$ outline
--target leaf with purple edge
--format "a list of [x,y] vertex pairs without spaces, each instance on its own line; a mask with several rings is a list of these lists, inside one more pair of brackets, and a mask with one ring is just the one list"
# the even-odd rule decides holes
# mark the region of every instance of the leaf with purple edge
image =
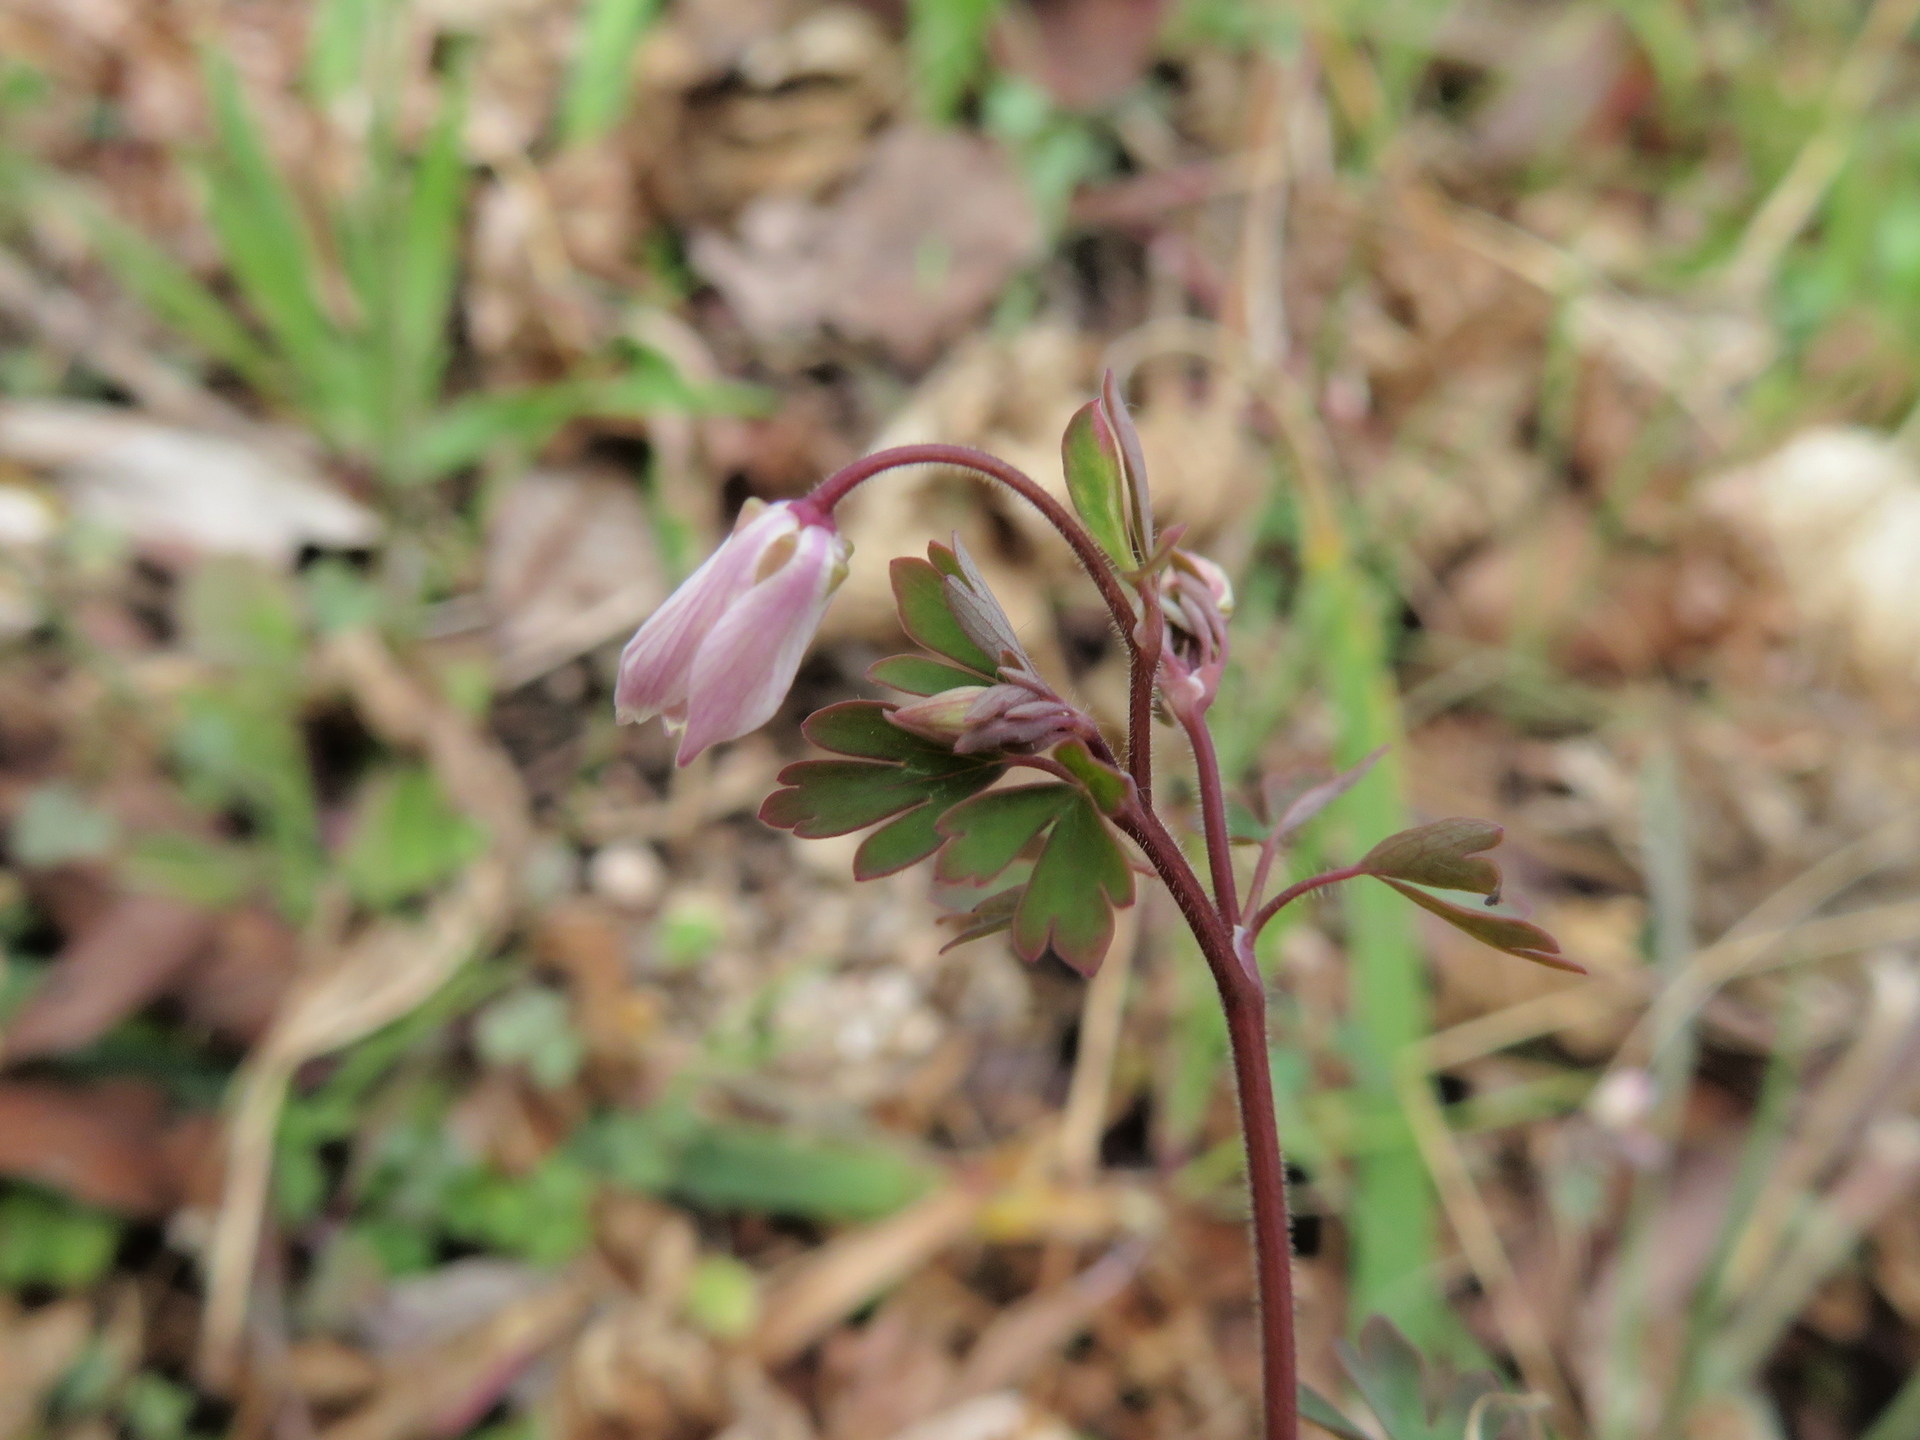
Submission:
[[1377,877],[1444,889],[1467,891],[1498,899],[1501,886],[1500,867],[1477,854],[1498,845],[1505,831],[1491,821],[1469,818],[1452,818],[1402,831],[1379,842],[1360,862],[1360,868]]
[[1035,961],[1049,949],[1084,975],[1092,975],[1100,965],[1114,934],[1113,908],[1133,903],[1134,880],[1124,852],[1103,818],[1084,794],[1076,792],[1051,831],[1014,915],[1012,935],[1015,950],[1024,960]]
[[1551,968],[1579,974],[1588,973],[1585,967],[1562,955],[1557,940],[1542,927],[1516,917],[1489,912],[1479,907],[1458,904],[1408,883],[1388,876],[1379,876],[1383,881],[1408,899],[1460,930],[1494,949]]
[[1117,815],[1127,804],[1133,792],[1128,776],[1098,760],[1081,740],[1073,739],[1058,747],[1053,756],[1080,781],[1103,814]]
[[928,560],[943,577],[965,579],[965,573],[957,553],[957,546],[949,546],[936,541],[928,543]]
[[1154,550],[1153,522],[1144,455],[1136,429],[1112,371],[1103,374],[1101,401],[1120,448],[1126,470],[1129,529],[1137,560],[1143,563]]
[[762,822],[791,831],[801,839],[827,838],[857,831],[925,802],[930,779],[899,766],[861,761],[813,761],[798,762],[783,769],[777,778],[783,787],[767,796],[759,811]]
[[944,883],[984,885],[1002,872],[1050,824],[1057,819],[1076,794],[1071,787],[1056,782],[988,791],[954,806],[939,820],[939,831],[947,838],[936,863],[935,877]]
[[990,679],[997,675],[997,660],[972,641],[953,615],[945,588],[945,576],[930,563],[915,557],[900,557],[891,561],[890,574],[900,622],[907,634],[917,643],[932,652]]
[[1136,563],[1127,539],[1125,471],[1119,445],[1100,402],[1090,402],[1074,414],[1062,438],[1062,458],[1067,487],[1074,510],[1093,537],[1121,569],[1129,569]]
[[902,871],[936,853],[948,839],[942,823],[952,811],[975,796],[998,775],[998,767],[978,767],[976,771],[963,772],[929,782],[926,802],[890,821],[867,837],[858,848],[852,863],[856,880],[872,879]]
[[915,696],[928,697],[956,687],[985,684],[986,677],[970,670],[964,670],[924,656],[903,654],[884,658],[869,667],[866,677],[875,683]]
[[817,745],[853,759],[800,761],[784,768],[778,778],[781,787],[765,799],[759,814],[766,824],[790,830],[799,838],[825,838],[849,833],[919,808],[934,807],[923,823],[929,835],[920,835],[919,825],[901,827],[867,854],[873,864],[899,868],[913,861],[899,858],[911,852],[910,835],[926,847],[916,859],[932,853],[940,841],[930,826],[948,807],[994,783],[1005,767],[990,759],[961,755],[889,723],[887,706],[871,701],[854,701],[827,707],[806,720],[802,729]]

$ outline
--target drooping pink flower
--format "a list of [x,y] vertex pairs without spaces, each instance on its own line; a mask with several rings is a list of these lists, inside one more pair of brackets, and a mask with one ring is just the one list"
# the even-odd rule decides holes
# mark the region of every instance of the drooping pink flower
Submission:
[[754,501],[719,548],[640,628],[622,653],[615,697],[618,720],[639,723],[658,715],[680,739],[676,760],[682,767],[711,745],[750,733],[774,716],[835,591],[846,576],[851,547],[829,519],[812,508],[786,501],[763,506]]

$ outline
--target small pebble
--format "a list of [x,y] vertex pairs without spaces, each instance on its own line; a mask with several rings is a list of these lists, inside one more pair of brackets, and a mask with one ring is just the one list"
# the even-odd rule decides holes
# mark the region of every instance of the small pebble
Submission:
[[588,864],[588,883],[593,893],[615,904],[633,908],[644,908],[658,900],[664,888],[665,876],[660,861],[650,847],[640,844],[613,844],[598,849]]

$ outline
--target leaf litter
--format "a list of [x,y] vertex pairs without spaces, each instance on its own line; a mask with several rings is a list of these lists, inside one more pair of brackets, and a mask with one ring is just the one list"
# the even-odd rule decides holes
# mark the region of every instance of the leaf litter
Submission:
[[[1067,495],[1057,438],[1111,366],[1128,390],[1163,514],[1236,569],[1243,655],[1222,744],[1236,766],[1324,776],[1355,757],[1305,603],[1307,465],[1332,475],[1391,663],[1354,679],[1401,699],[1403,799],[1418,822],[1485,813],[1505,829],[1502,863],[1585,978],[1514,965],[1452,927],[1527,924],[1489,911],[1475,838],[1379,866],[1424,899],[1437,1031],[1402,1060],[1392,1114],[1343,1043],[1356,912],[1317,902],[1290,913],[1271,950],[1283,1128],[1296,1156],[1306,1376],[1345,1416],[1422,1434],[1478,1395],[1441,1383],[1491,1362],[1550,1400],[1558,1433],[1866,1434],[1920,1347],[1911,1064],[1915,907],[1913,324],[1920,300],[1894,87],[1914,78],[1903,0],[1825,26],[1783,11],[1709,23],[1678,6],[1630,24],[1596,6],[1455,7],[1424,37],[1372,6],[1293,36],[1236,4],[925,4],[900,17],[846,5],[596,0],[595,35],[636,34],[632,55],[579,65],[577,7],[329,6],[306,15],[22,4],[0,19],[0,279],[0,945],[0,1434],[191,1436],[266,1426],[372,1440],[514,1431],[866,1440],[1247,1434],[1256,1367],[1218,1036],[1150,895],[1113,1042],[1089,1046],[1095,998],[1054,958],[1023,966],[990,912],[951,953],[926,881],[889,873],[862,884],[752,819],[785,765],[818,765],[792,717],[905,680],[881,560],[957,533],[1034,663],[1107,717],[1125,706],[1114,640],[1047,532],[951,473],[920,471],[848,508],[858,563],[789,719],[676,775],[660,738],[610,726],[615,646],[751,494],[790,497],[835,460],[909,439],[982,445]],[[1426,1267],[1458,1321],[1416,1364],[1350,1300],[1365,1159],[1409,1128],[1445,1219]],[[251,126],[319,248],[297,306],[206,202],[219,113],[197,51],[230,54]],[[466,54],[451,270],[355,225],[381,144],[402,158],[379,194],[411,196]],[[285,372],[338,343],[414,357],[406,432],[384,453]],[[1273,864],[1360,863],[1352,790],[1309,789]],[[158,247],[139,272],[54,178]],[[418,310],[388,304],[375,256],[415,256]],[[1280,372],[1310,401],[1311,442],[1272,399]],[[716,416],[642,353],[697,387],[745,382]],[[391,25],[385,66],[360,72],[361,25]],[[1673,774],[1679,835],[1647,795]],[[1094,1142],[1061,1130],[1091,1092]]]

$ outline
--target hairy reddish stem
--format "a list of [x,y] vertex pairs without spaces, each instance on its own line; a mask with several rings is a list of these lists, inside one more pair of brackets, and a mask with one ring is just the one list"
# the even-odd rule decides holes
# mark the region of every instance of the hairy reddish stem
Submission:
[[1167,885],[1201,947],[1215,981],[1227,1023],[1246,1155],[1262,1344],[1264,1435],[1267,1440],[1297,1440],[1299,1429],[1294,1304],[1285,1163],[1279,1138],[1266,1031],[1266,1000],[1259,972],[1240,963],[1232,928],[1210,900],[1185,857],[1154,811],[1131,806],[1116,822],[1133,839]]
[[1178,717],[1194,751],[1205,841],[1208,853],[1216,907],[1229,928],[1239,924],[1239,908],[1224,795],[1216,748],[1203,714],[1182,714]]
[[1258,911],[1247,927],[1251,935],[1257,935],[1278,912],[1294,900],[1314,890],[1371,873],[1362,866],[1352,866],[1304,879],[1282,891]]

